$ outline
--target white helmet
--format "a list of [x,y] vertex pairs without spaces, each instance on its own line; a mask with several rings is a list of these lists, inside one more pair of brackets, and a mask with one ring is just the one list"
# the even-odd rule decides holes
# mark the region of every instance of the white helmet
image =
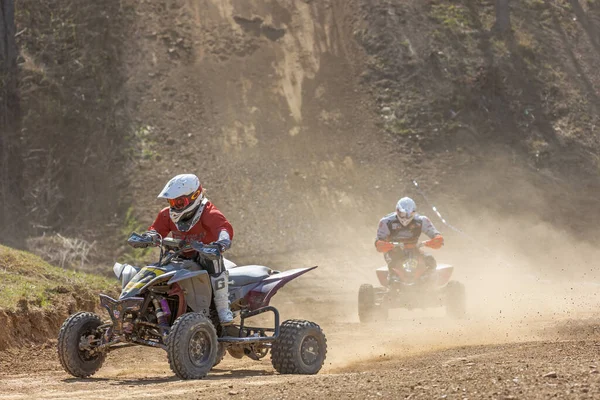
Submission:
[[199,220],[206,202],[202,193],[203,190],[198,177],[192,174],[182,174],[176,176],[169,181],[158,196],[158,198],[163,198],[168,200],[170,207],[170,217],[180,231],[186,232],[194,226]]
[[416,204],[411,198],[407,197],[402,197],[398,202],[396,206],[396,214],[398,219],[403,226],[407,226],[413,219],[416,214]]

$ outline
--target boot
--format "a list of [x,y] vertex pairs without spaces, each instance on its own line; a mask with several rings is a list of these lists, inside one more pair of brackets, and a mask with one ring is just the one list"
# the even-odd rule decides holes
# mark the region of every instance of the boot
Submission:
[[211,276],[211,280],[213,291],[214,301],[221,325],[225,326],[233,324],[233,314],[229,308],[228,277],[227,271],[224,271],[219,274]]

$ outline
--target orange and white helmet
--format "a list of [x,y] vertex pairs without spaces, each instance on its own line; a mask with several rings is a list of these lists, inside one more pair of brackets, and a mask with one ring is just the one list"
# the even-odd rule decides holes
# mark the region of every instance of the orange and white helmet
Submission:
[[396,206],[396,214],[398,219],[403,226],[407,226],[412,221],[416,214],[416,204],[411,198],[407,197],[402,197],[398,202]]
[[192,228],[199,221],[203,208],[203,190],[198,177],[192,174],[182,174],[176,176],[169,181],[158,196],[158,198],[163,198],[168,200],[170,208],[169,213],[171,219],[180,231],[185,232]]

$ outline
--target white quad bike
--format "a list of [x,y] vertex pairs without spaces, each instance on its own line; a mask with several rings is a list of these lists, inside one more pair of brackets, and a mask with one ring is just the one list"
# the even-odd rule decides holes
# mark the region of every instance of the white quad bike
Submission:
[[397,251],[404,251],[404,258],[398,266],[392,267],[384,266],[377,269],[376,274],[382,287],[374,287],[369,284],[361,285],[358,295],[358,312],[360,321],[364,323],[388,319],[388,309],[400,308],[411,309],[417,308],[421,309],[435,307],[445,306],[448,316],[455,318],[462,318],[466,315],[465,294],[465,287],[459,282],[450,280],[454,267],[447,264],[439,264],[433,269],[425,263],[425,256],[419,249],[424,246],[425,242],[421,242],[416,245],[405,245],[401,243],[392,243]]

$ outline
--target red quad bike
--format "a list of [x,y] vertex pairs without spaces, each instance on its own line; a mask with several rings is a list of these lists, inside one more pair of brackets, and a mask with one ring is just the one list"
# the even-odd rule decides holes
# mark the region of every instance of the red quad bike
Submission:
[[383,320],[387,319],[389,309],[398,308],[412,309],[417,308],[427,308],[445,306],[447,314],[454,318],[461,318],[465,316],[465,288],[459,281],[449,281],[453,271],[452,265],[440,264],[434,269],[425,264],[425,255],[419,250],[427,242],[422,242],[415,245],[405,245],[401,243],[392,243],[396,251],[403,251],[406,258],[389,271],[387,266],[381,267],[376,270],[377,277],[383,287],[374,288],[370,283],[361,285],[358,296],[358,310],[360,322],[364,323]]
[[[318,324],[303,320],[287,320],[280,324],[279,311],[268,304],[272,296],[289,281],[315,268],[301,268],[280,272],[261,265],[236,266],[223,258],[218,246],[195,242],[190,244],[171,238],[165,238],[161,240],[161,256],[157,264],[140,268],[125,264],[115,263],[114,272],[123,285],[119,299],[100,294],[100,304],[108,313],[110,320],[104,321],[95,313],[79,312],[72,315],[63,323],[58,336],[58,355],[63,368],[74,377],[86,378],[98,371],[110,351],[136,345],[149,346],[165,350],[171,369],[180,379],[201,379],[222,360],[226,351],[234,358],[248,357],[258,361],[271,352],[272,366],[281,374],[316,374],[324,363],[327,348],[325,336]],[[221,326],[214,304],[209,274],[196,263],[179,256],[192,248],[197,251],[201,260],[229,267],[229,295],[232,311],[241,318],[238,325]],[[253,326],[247,323],[247,319],[268,312],[274,315],[274,327]],[[133,233],[128,240],[129,245],[139,248],[153,246],[152,239]]]

